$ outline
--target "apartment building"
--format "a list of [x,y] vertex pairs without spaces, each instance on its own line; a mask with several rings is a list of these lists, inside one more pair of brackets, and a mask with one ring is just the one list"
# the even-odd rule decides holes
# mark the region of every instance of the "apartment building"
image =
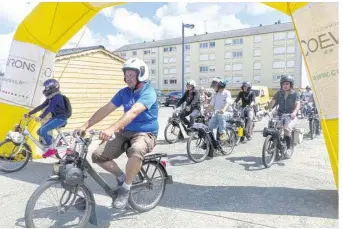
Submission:
[[[185,79],[192,79],[196,81],[198,85],[208,87],[213,77],[222,77],[228,80],[230,89],[234,89],[239,87],[243,81],[249,81],[256,85],[262,85],[277,89],[279,86],[280,75],[287,74],[294,76],[296,88],[303,87],[304,76],[304,70],[302,61],[301,50],[292,23],[277,23],[275,24],[244,29],[196,35],[185,37]],[[136,57],[143,59],[150,66],[151,82],[153,86],[162,90],[180,90],[181,86],[182,64],[182,38],[174,38],[165,40],[126,45],[114,51],[125,59]]]

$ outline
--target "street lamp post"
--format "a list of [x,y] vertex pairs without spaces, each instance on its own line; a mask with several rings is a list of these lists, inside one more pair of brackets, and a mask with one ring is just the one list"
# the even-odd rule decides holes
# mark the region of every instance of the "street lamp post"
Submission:
[[185,84],[184,75],[184,28],[193,29],[195,27],[194,24],[184,24],[182,21],[182,94],[184,94],[185,88],[184,89]]

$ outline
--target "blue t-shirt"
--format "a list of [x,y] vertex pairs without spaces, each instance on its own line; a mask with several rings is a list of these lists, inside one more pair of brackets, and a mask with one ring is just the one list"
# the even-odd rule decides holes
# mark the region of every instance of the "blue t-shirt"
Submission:
[[139,89],[134,92],[133,90],[128,87],[122,89],[112,98],[111,102],[117,107],[124,106],[124,110],[125,114],[136,102],[143,104],[147,109],[141,113],[129,124],[123,129],[134,132],[142,132],[146,133],[150,132],[157,136],[159,127],[158,122],[158,109],[157,94],[155,90],[147,83],[145,83],[142,88]]

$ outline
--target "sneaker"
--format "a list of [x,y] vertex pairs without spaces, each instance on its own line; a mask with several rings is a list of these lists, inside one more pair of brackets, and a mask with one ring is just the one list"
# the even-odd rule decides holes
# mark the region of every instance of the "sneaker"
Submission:
[[55,149],[49,149],[47,152],[42,155],[43,158],[47,158],[52,156],[56,154],[57,152],[57,150]]
[[286,159],[290,159],[291,157],[291,150],[289,149],[287,149],[285,153],[286,154],[284,154]]
[[220,135],[220,140],[222,141],[224,141],[228,140],[228,137],[226,133],[224,133]]
[[128,190],[124,189],[126,188],[120,187],[118,191],[118,195],[114,202],[113,203],[113,207],[118,209],[122,209],[126,207],[127,206],[130,193],[130,190]]

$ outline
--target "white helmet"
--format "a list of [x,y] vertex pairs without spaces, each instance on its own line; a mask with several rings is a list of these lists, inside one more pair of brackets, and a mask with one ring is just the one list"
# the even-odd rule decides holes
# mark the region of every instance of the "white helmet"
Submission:
[[137,72],[137,78],[138,82],[143,82],[148,80],[149,76],[149,69],[147,65],[143,60],[137,58],[134,58],[127,60],[124,64],[122,69],[125,75],[125,71],[128,70],[133,70]]
[[196,85],[196,82],[194,80],[190,80],[188,81],[187,81],[186,85],[190,85],[194,87],[195,89]]

